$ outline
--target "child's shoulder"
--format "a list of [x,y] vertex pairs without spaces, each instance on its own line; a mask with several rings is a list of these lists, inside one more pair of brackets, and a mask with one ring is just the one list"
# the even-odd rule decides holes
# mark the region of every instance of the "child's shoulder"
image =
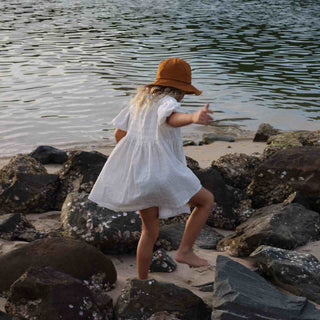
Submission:
[[174,97],[167,95],[163,97],[159,100],[159,105],[180,105],[180,104]]

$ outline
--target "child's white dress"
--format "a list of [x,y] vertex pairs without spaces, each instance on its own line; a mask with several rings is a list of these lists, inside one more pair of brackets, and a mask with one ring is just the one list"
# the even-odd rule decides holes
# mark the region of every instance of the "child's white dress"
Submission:
[[159,218],[167,218],[183,213],[190,213],[190,209],[186,202],[201,189],[200,181],[190,169],[186,166],[186,162],[180,128],[172,127],[166,123],[166,118],[174,112],[185,112],[174,98],[166,96],[147,108],[141,109],[135,118],[135,105],[129,106],[122,110],[112,122],[114,126],[127,132],[126,136],[117,144],[106,162],[89,195],[89,199],[104,207],[117,211],[134,211],[156,206],[159,207]]

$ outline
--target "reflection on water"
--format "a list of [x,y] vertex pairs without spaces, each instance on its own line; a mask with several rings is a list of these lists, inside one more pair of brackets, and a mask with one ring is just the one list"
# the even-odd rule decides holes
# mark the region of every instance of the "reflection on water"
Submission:
[[204,93],[199,97],[187,96],[184,105],[192,110],[209,101],[219,124],[236,124],[255,130],[260,122],[268,122],[281,129],[315,129],[320,127],[320,2],[316,0],[160,0],[156,2],[148,0],[98,0],[1,0],[0,5],[0,139],[1,155],[30,150],[34,145],[69,143],[107,139],[111,136],[110,120],[128,100],[137,85],[151,82],[155,76],[158,62],[167,57],[178,56],[187,60],[193,68],[193,81]]

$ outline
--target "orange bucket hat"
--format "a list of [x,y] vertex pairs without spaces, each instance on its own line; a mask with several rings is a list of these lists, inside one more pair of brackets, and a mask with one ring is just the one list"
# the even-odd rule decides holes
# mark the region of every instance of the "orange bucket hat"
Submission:
[[157,85],[161,86],[172,87],[179,89],[183,91],[187,94],[194,94],[199,95],[203,92],[194,87],[191,83],[191,67],[187,62],[182,59],[174,57],[161,61],[159,64],[156,80],[151,84],[145,85],[148,86]]

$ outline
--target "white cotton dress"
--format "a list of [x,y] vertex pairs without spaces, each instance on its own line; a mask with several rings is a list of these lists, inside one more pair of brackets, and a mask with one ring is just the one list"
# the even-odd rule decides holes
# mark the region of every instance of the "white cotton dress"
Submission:
[[115,127],[128,132],[125,137],[119,141],[108,158],[89,195],[89,199],[99,205],[115,211],[135,211],[151,207],[159,207],[159,218],[168,218],[183,213],[190,213],[190,209],[187,204],[191,197],[201,189],[200,181],[191,170],[187,167],[181,134],[181,129],[169,125],[165,120],[174,112],[185,112],[177,101],[168,95],[148,107],[140,109],[135,117],[135,106],[131,105],[123,109],[112,121]]

